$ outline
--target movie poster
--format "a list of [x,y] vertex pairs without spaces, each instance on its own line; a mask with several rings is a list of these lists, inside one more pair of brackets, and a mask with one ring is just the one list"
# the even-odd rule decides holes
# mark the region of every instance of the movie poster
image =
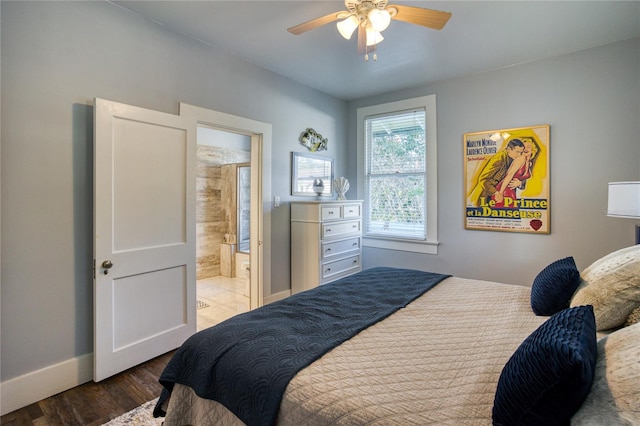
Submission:
[[548,234],[550,230],[549,163],[549,125],[468,133],[464,135],[465,204],[465,229]]

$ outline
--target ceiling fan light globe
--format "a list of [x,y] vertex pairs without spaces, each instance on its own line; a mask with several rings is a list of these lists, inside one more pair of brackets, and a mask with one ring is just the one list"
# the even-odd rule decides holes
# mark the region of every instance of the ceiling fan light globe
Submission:
[[388,11],[379,9],[372,9],[368,15],[368,19],[371,24],[371,27],[377,31],[380,32],[384,31],[389,25],[391,21],[391,16]]
[[366,45],[368,46],[372,46],[377,44],[383,41],[384,37],[377,31],[371,27],[367,27],[366,30]]
[[359,23],[358,19],[352,15],[346,19],[337,23],[337,28],[342,37],[349,40],[357,27],[358,27]]

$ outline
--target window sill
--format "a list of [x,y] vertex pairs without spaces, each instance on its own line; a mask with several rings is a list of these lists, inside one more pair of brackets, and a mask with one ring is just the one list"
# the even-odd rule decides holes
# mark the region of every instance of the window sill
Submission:
[[402,240],[380,239],[368,237],[365,237],[362,242],[363,247],[369,247],[401,251],[429,254],[437,254],[437,248],[439,244],[437,241],[420,241],[420,242],[408,240]]

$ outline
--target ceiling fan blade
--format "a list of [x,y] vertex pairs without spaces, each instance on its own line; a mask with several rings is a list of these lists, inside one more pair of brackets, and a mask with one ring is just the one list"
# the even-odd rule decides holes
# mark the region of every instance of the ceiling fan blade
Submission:
[[410,6],[402,5],[389,5],[386,9],[393,8],[397,10],[397,14],[391,16],[394,19],[438,30],[442,29],[452,15],[450,12],[441,11]]
[[366,53],[366,30],[364,26],[362,25],[358,25],[358,32],[357,36],[358,48],[358,55],[365,55]]
[[320,17],[313,19],[298,25],[291,27],[286,30],[293,34],[298,35],[334,21],[339,19],[346,14],[348,15],[349,12],[343,11],[339,11]]

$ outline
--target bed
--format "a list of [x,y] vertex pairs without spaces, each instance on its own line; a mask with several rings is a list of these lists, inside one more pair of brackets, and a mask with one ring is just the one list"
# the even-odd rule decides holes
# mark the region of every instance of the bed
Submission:
[[[524,424],[627,425],[640,424],[640,325],[634,319],[640,312],[640,249],[632,246],[600,259],[580,274],[572,257],[562,258],[544,267],[529,287],[455,277],[407,269],[373,268],[244,314],[192,336],[176,353],[159,379],[164,389],[153,415],[165,416],[164,425],[443,425]],[[612,285],[616,289],[613,303],[601,294],[611,294]]]

